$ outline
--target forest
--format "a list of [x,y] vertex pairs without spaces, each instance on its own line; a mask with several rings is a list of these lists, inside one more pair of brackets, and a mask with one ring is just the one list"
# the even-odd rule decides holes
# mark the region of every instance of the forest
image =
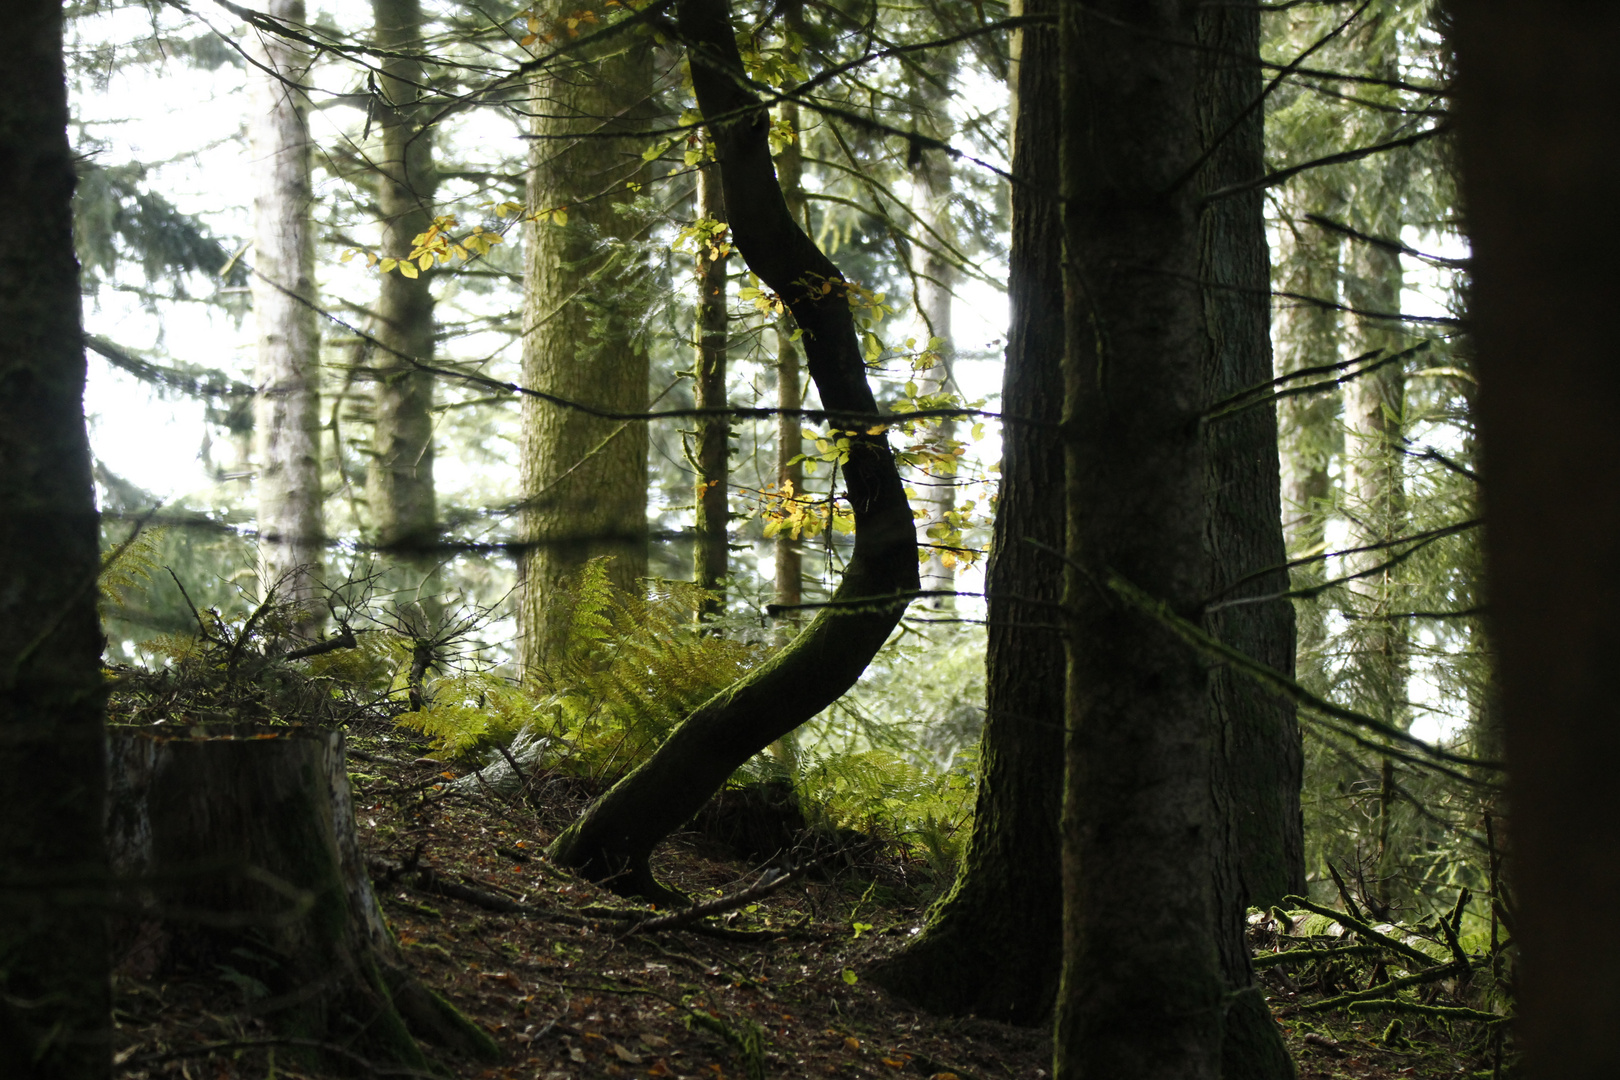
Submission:
[[1620,554],[1620,372],[1608,316],[1620,306],[1619,10],[1584,0],[653,0],[15,0],[13,65],[0,123],[0,517],[0,1078],[305,1078],[890,1077],[1162,1080],[1620,1076],[1620,946],[1605,925],[1620,888],[1614,565]]

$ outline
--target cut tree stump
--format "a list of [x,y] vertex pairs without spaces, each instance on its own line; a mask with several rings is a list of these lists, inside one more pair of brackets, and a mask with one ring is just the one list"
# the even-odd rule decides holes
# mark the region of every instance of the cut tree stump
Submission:
[[329,1045],[326,1064],[347,1067],[358,1057],[370,1063],[427,1068],[417,1037],[456,1053],[494,1059],[501,1051],[484,1032],[412,976],[378,906],[358,845],[341,731],[291,727],[115,728],[109,731],[107,825],[109,855],[120,895],[114,922],[115,963],[139,975],[191,969],[229,980],[244,992],[248,1008],[288,1040]]

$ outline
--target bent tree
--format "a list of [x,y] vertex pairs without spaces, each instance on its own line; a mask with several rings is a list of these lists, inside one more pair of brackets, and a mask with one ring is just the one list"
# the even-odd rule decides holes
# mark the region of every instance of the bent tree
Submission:
[[552,843],[551,859],[643,895],[668,895],[653,878],[647,861],[654,846],[692,816],[741,764],[839,698],[856,680],[894,629],[919,582],[916,539],[910,507],[868,383],[844,276],[794,220],[775,174],[768,141],[769,111],[749,88],[726,0],[682,0],[676,6],[678,34],[688,47],[699,110],[710,123],[733,242],[750,269],[787,304],[800,330],[807,366],[834,425],[848,430],[848,460],[843,468],[856,525],[854,551],[832,600],[793,641],[753,672],[692,712],[648,760],[624,777]]
[[104,792],[102,638],[97,612],[98,531],[82,402],[86,372],[73,232],[74,157],[67,138],[68,107],[62,60],[61,0],[28,0],[8,6],[9,35],[15,46],[7,92],[0,100],[0,206],[0,314],[10,338],[0,358],[0,771],[6,786],[5,810],[0,815],[0,1060],[7,1076],[90,1080],[111,1073],[111,1032],[106,931],[107,871],[101,831]]

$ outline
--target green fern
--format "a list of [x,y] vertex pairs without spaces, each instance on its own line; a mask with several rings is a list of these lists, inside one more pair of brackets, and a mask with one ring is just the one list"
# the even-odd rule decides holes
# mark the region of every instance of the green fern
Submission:
[[104,602],[114,607],[124,607],[128,604],[129,594],[150,584],[152,574],[158,567],[158,553],[166,531],[162,528],[143,529],[139,534],[103,555],[97,581],[98,589]]
[[624,772],[644,759],[691,710],[750,670],[764,656],[762,648],[700,631],[691,616],[706,595],[690,582],[651,582],[646,597],[618,590],[608,578],[606,557],[589,561],[568,589],[559,618],[567,630],[554,656],[521,687],[487,673],[453,675],[431,684],[428,708],[401,717],[400,722],[431,737],[437,749],[469,758],[510,742],[526,729],[546,741],[546,766],[600,777]]

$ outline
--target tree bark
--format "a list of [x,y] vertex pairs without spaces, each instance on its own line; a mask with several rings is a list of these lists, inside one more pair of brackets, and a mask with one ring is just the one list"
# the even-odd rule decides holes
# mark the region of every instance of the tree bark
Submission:
[[[638,140],[610,135],[645,131],[651,115],[652,59],[649,39],[620,34],[597,53],[553,65],[534,81],[529,209],[539,217],[525,226],[524,384],[553,395],[615,411],[642,411],[648,405],[649,357],[635,330],[645,308],[644,275],[635,244],[641,227],[632,215],[633,184],[646,178]],[[526,542],[519,597],[522,665],[541,666],[557,644],[560,628],[550,622],[555,597],[591,558],[611,555],[610,579],[620,589],[638,593],[647,571],[646,503],[648,443],[645,425],[600,419],[533,398],[524,398],[521,474]],[[566,217],[561,225],[550,214],[558,209]]]
[[[317,597],[323,559],[323,527],[320,478],[319,357],[311,205],[311,142],[307,122],[308,100],[300,86],[308,77],[312,61],[304,45],[278,35],[255,30],[248,45],[260,66],[250,68],[253,108],[249,124],[250,152],[255,165],[253,303],[258,336],[256,371],[255,426],[261,595],[276,587],[280,599],[307,605]],[[304,0],[269,0],[263,11],[272,18],[299,26],[306,20]]]
[[256,993],[255,1008],[285,1035],[339,1045],[377,1063],[423,1068],[428,1065],[413,1035],[483,1059],[499,1057],[499,1049],[484,1033],[412,977],[382,916],[358,846],[341,732],[301,728],[197,728],[177,733],[121,730],[110,736],[107,844],[114,868],[125,885],[114,947],[148,970],[230,968]]
[[[1293,1064],[1253,976],[1245,933],[1247,907],[1273,905],[1305,890],[1302,808],[1303,748],[1294,707],[1227,667],[1210,673],[1210,717],[1214,773],[1215,933],[1225,987],[1220,1066],[1225,1080],[1281,1080],[1294,1077]],[[1204,425],[1204,475],[1210,515],[1205,536],[1210,594],[1232,601],[1281,593],[1288,589],[1280,494],[1277,413],[1268,403]],[[1219,401],[1272,379],[1269,255],[1260,190],[1205,204],[1199,219],[1199,275],[1202,297],[1205,401]],[[1264,173],[1262,112],[1251,108],[1263,89],[1259,66],[1231,62],[1231,56],[1260,56],[1259,12],[1254,8],[1201,6],[1197,19],[1200,140],[1207,158],[1197,176],[1196,190],[1215,191],[1250,180]],[[1217,639],[1280,672],[1293,674],[1296,648],[1292,602],[1275,599],[1208,610],[1203,628]]]
[[[431,548],[436,537],[436,504],[433,471],[433,377],[404,358],[431,361],[434,351],[434,305],[430,274],[411,279],[396,272],[381,275],[375,335],[384,348],[372,351],[374,428],[368,487],[369,510],[376,544],[389,550],[421,580],[437,564]],[[401,260],[411,251],[414,237],[429,230],[437,181],[433,155],[433,135],[421,105],[422,63],[408,57],[421,53],[423,19],[419,0],[373,0],[376,45],[393,54],[383,60],[376,117],[382,138],[382,158],[378,164],[377,195],[382,221],[382,252]]]
[[[1058,821],[1062,787],[1064,650],[1056,613],[1061,584],[1048,551],[1063,547],[1064,515],[1061,500],[1053,497],[1063,484],[1063,447],[1053,433],[1061,417],[1063,330],[1060,203],[1054,196],[1058,182],[1059,71],[1057,31],[1033,26],[1019,32],[1013,171],[1009,296],[1012,312],[1002,404],[1005,414],[1030,420],[1004,425],[1001,487],[988,572],[987,708],[980,746],[979,783],[972,834],[954,887],[916,941],[869,972],[872,981],[931,1011],[982,1016],[1031,1025],[1050,1017],[1058,986],[1061,916]],[[1028,0],[1024,15],[1056,14],[1056,0]]]
[[[773,326],[777,342],[777,404],[780,411],[777,421],[777,489],[803,494],[804,478],[802,463],[795,460],[803,453],[803,419],[794,412],[804,405],[800,354],[794,342],[792,320],[787,314],[779,314]],[[802,153],[797,102],[787,101],[781,105],[781,114],[795,136],[777,156],[778,181],[792,221],[808,233],[807,203],[802,184]],[[777,603],[792,608],[802,603],[803,558],[801,541],[786,531],[778,533],[774,545],[774,595]],[[798,612],[789,612],[785,618],[788,627],[798,626]]]
[[1620,654],[1620,577],[1620,501],[1612,497],[1620,476],[1620,367],[1615,357],[1614,312],[1620,305],[1620,268],[1612,254],[1620,238],[1620,116],[1612,106],[1620,60],[1620,7],[1564,0],[1462,0],[1452,6],[1457,64],[1458,132],[1473,259],[1472,333],[1478,352],[1485,497],[1488,501],[1487,566],[1493,639],[1500,651],[1500,686],[1509,761],[1515,923],[1523,963],[1516,973],[1516,1035],[1532,1080],[1595,1080],[1620,1074],[1620,981],[1620,939],[1589,932],[1568,915],[1572,898],[1620,896],[1620,804],[1613,796],[1613,763],[1620,758],[1620,704],[1614,689],[1614,657]]
[[647,861],[654,846],[693,815],[743,762],[820,711],[851,687],[893,630],[918,584],[916,542],[911,513],[886,435],[872,424],[877,414],[841,273],[792,218],[774,174],[767,138],[768,115],[747,85],[726,0],[682,0],[677,7],[679,32],[688,45],[693,82],[703,115],[729,118],[711,127],[735,244],[752,271],[788,304],[802,335],[809,369],[827,411],[849,416],[849,460],[842,470],[856,523],[855,545],[842,582],[828,605],[793,641],[748,676],[701,706],[675,729],[649,760],[628,774],[553,843],[549,857],[621,888],[649,895],[668,895],[653,879]]
[[58,0],[24,0],[8,9],[12,59],[8,90],[0,102],[0,206],[0,319],[8,329],[8,345],[0,356],[0,774],[6,778],[6,805],[0,821],[0,1058],[9,1074],[32,1080],[91,1080],[111,1074],[111,1024],[105,922],[108,872],[100,834],[105,765],[100,751],[104,720],[100,657],[103,642],[97,613],[98,531],[82,402],[86,372],[80,318],[79,269],[74,252],[71,209],[75,178],[62,55],[62,7]]
[[[700,619],[721,614],[726,606],[721,584],[729,572],[729,513],[728,502],[730,422],[724,415],[703,416],[697,420],[696,543],[694,554],[694,580],[712,595],[699,612]],[[725,409],[727,405],[728,298],[728,253],[712,259],[700,243],[696,258],[697,270],[695,405],[699,408]],[[702,220],[726,221],[718,166],[711,162],[699,166],[697,182],[697,214]]]

